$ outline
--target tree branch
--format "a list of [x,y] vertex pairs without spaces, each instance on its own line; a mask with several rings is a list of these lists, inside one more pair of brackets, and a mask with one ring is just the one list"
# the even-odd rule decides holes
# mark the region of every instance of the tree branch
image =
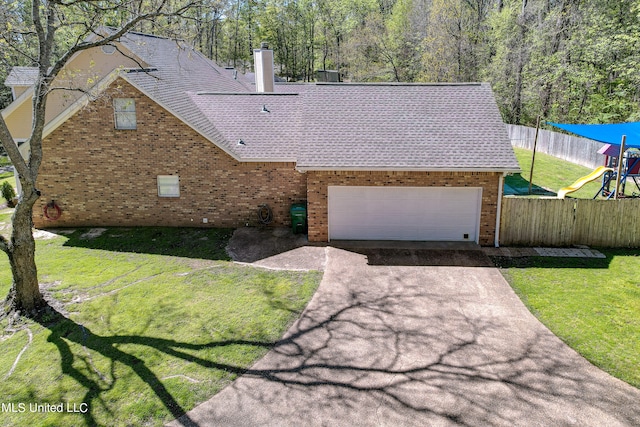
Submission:
[[5,236],[0,235],[0,249],[8,255],[10,254],[11,248],[9,241],[4,237]]
[[42,24],[39,11],[40,1],[34,0],[32,2],[32,18],[40,46],[44,46],[45,40],[45,33]]
[[[35,63],[37,60],[37,58],[31,55],[24,50],[20,48],[17,44],[13,43],[9,40],[9,37],[2,33],[0,33],[0,38],[9,48],[13,50],[20,55],[21,55],[28,59],[30,62]],[[22,35],[23,34],[14,32],[14,34],[18,34]],[[28,34],[33,36],[33,33]]]
[[107,36],[100,34],[101,39],[91,43],[77,43],[64,54],[53,66],[46,76],[51,77],[55,77],[74,54],[80,51],[102,46],[110,43],[116,41],[136,26],[140,22],[163,16],[178,16],[199,2],[192,2],[173,12],[162,12],[167,0],[163,0],[163,2],[156,8],[154,12],[138,15],[125,24],[111,35]]
[[10,132],[2,114],[0,114],[0,144],[2,145],[19,175],[25,179],[29,179],[29,170],[26,161],[22,156],[15,141]]

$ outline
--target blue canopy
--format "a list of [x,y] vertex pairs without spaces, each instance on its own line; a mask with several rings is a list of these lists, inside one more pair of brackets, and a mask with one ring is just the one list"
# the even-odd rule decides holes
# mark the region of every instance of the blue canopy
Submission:
[[563,124],[547,122],[548,124],[586,138],[613,145],[620,146],[623,134],[627,136],[625,146],[629,148],[640,148],[640,122],[633,122],[614,124]]

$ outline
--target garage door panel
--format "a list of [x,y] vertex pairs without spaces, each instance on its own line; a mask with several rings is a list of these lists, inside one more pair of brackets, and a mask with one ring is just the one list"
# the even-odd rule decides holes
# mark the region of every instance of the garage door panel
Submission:
[[329,229],[330,239],[370,240],[461,240],[477,241],[481,196],[481,188],[451,187],[339,187],[330,186],[328,191]]

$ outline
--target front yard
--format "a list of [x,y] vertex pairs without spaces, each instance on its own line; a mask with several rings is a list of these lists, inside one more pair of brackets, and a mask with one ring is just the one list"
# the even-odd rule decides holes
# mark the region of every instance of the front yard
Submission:
[[496,259],[496,263],[504,267],[503,274],[530,311],[556,335],[594,364],[612,375],[640,389],[640,253],[632,250],[600,250],[606,255],[607,259],[579,258],[528,258]]
[[[156,228],[78,230],[65,235],[38,234],[37,259],[41,281],[62,316],[54,314],[39,323],[29,321],[13,326],[3,319],[0,343],[0,395],[4,404],[1,425],[44,425],[67,426],[92,425],[160,425],[189,410],[227,385],[270,349],[306,305],[319,283],[321,276],[318,272],[275,272],[229,263],[224,248],[231,234],[231,230]],[[5,255],[0,258],[0,295],[6,295],[12,280]],[[64,403],[64,412],[42,411],[36,405],[48,405],[52,408]],[[9,210],[0,213],[0,222],[7,223]]]

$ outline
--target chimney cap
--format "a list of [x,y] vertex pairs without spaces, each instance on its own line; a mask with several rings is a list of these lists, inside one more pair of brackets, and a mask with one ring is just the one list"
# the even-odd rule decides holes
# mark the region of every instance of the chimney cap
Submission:
[[269,45],[268,42],[261,42],[260,48],[263,49],[269,49]]

